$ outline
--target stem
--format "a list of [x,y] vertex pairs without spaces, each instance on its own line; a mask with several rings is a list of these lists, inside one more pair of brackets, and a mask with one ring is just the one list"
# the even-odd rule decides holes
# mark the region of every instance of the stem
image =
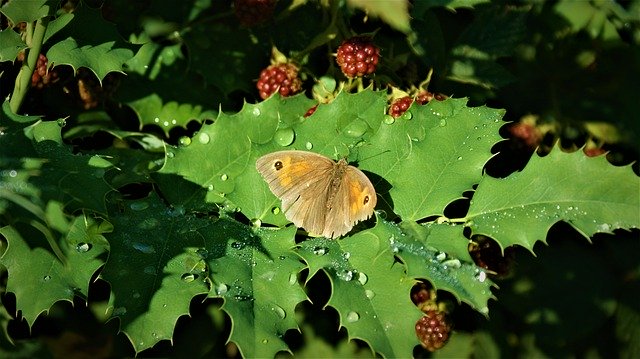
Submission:
[[25,60],[17,76],[14,87],[14,90],[10,100],[10,108],[12,112],[17,114],[23,102],[30,87],[31,79],[36,66],[41,49],[49,18],[45,17],[37,20],[33,29],[32,36],[30,36],[32,26],[27,25],[27,37],[26,41],[29,46]]

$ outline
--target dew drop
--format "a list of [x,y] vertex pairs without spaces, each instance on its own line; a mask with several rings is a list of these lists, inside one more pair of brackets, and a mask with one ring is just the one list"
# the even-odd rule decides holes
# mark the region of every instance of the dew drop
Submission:
[[365,296],[369,299],[373,299],[375,296],[375,292],[369,289],[366,289],[365,292]]
[[220,180],[222,181],[226,181],[228,179],[228,175],[227,174],[223,174],[220,176]]
[[445,119],[441,119],[439,123],[439,126],[442,127],[446,126],[447,125],[447,121]]
[[484,283],[487,278],[487,276],[486,272],[478,270],[477,275],[476,273],[475,277],[480,283]]
[[367,131],[369,127],[367,123],[365,121],[358,119],[356,119],[350,123],[345,127],[344,132],[346,136],[353,138],[358,138],[362,136]]
[[170,123],[168,122],[170,121],[164,121],[163,124],[165,127],[168,127]]
[[350,258],[351,254],[350,252],[346,252],[344,253],[343,254],[343,258],[347,260]]
[[209,184],[207,187],[208,192],[209,191],[213,191],[214,189],[214,188],[213,184]]
[[161,122],[160,121],[160,120],[157,116],[155,119],[154,117],[154,122],[157,123]]
[[353,279],[354,275],[354,271],[348,270],[341,270],[337,272],[337,276],[341,279],[345,281],[350,281]]
[[351,323],[357,322],[360,319],[360,315],[356,312],[352,311],[347,314],[346,320]]
[[271,211],[274,215],[276,215],[280,213],[280,208],[276,206],[277,207],[273,207]]
[[297,283],[297,274],[295,273],[291,273],[288,281],[290,285],[293,285]]
[[457,158],[458,162],[459,161],[463,159],[463,158],[464,157],[460,156],[458,157]]
[[200,133],[198,136],[198,141],[202,144],[208,144],[210,141],[210,136],[206,133]]
[[313,148],[313,144],[311,142],[307,142],[305,145],[305,147],[307,150],[311,150]]
[[268,339],[264,339],[260,342],[262,342],[262,344],[267,344],[269,342]]
[[66,119],[59,119],[58,118],[57,123],[59,127],[63,127],[66,126]]
[[261,226],[262,222],[261,220],[256,218],[256,219],[251,220],[252,226],[256,228],[262,227]]
[[198,276],[192,273],[184,273],[181,277],[182,280],[187,283],[194,281],[197,277]]
[[235,249],[240,250],[244,248],[245,246],[245,244],[241,242],[235,241],[231,243],[231,247]]
[[48,281],[51,279],[51,276],[47,275],[43,277],[43,281],[47,282]]
[[191,138],[187,136],[183,136],[179,138],[179,144],[182,146],[187,146],[191,144]]
[[365,285],[367,283],[368,279],[367,275],[365,273],[359,272],[358,274],[358,278],[357,278],[359,282],[363,285]]
[[18,172],[15,170],[10,170],[9,172],[9,176],[13,178],[14,178],[17,176]]
[[413,117],[413,116],[412,112],[408,111],[406,111],[402,116],[403,119],[407,120],[411,120]]
[[285,319],[286,315],[286,313],[284,309],[282,307],[275,305],[272,309],[280,319]]
[[254,107],[252,111],[252,114],[255,116],[259,116],[261,115],[261,111],[258,107]]
[[228,291],[228,286],[224,283],[219,283],[215,288],[215,290],[216,294],[221,296],[226,294]]
[[175,154],[173,152],[169,151],[166,154],[166,156],[169,158],[174,158],[175,156]]
[[438,252],[435,257],[437,261],[441,262],[445,260],[446,258],[446,253],[442,252]]
[[395,122],[395,118],[392,116],[387,114],[387,115],[384,116],[383,120],[385,124],[390,125],[394,123]]
[[290,128],[283,128],[277,130],[274,136],[274,141],[279,145],[284,147],[292,144],[295,138],[295,132]]
[[140,201],[138,202],[134,202],[130,204],[130,208],[135,211],[141,211],[146,209],[149,207],[149,203],[148,203],[144,201]]
[[316,255],[320,255],[320,256],[324,255],[328,252],[328,248],[324,247],[318,247],[318,246],[313,248],[313,253]]
[[78,243],[75,248],[77,252],[82,253],[84,253],[90,250],[91,249],[91,245],[88,243]]

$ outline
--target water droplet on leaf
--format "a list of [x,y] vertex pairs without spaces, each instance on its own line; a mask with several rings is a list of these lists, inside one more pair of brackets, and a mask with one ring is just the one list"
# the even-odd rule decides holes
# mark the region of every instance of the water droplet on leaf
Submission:
[[210,136],[206,133],[200,133],[198,136],[198,141],[203,144],[208,144],[210,141]]
[[295,132],[290,128],[283,128],[277,130],[274,137],[274,141],[279,145],[284,147],[292,144],[295,138]]
[[356,312],[352,311],[348,313],[346,319],[348,322],[353,323],[359,320],[360,319],[360,315]]
[[76,246],[76,251],[80,253],[84,253],[90,250],[91,249],[91,245],[88,243],[78,243]]

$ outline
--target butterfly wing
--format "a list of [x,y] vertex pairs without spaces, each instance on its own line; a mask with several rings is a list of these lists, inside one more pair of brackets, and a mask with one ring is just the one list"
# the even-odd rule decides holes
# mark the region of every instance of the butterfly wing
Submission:
[[346,170],[341,180],[327,216],[324,228],[323,236],[330,238],[335,238],[343,235],[350,231],[357,222],[367,219],[372,215],[377,201],[375,190],[371,182],[361,170],[349,165]]
[[318,154],[302,151],[280,151],[260,157],[256,163],[256,168],[268,184],[270,189],[282,202],[282,207],[286,218],[297,226],[315,234],[322,234],[325,224],[327,191],[330,183],[331,174],[336,163],[330,159]]

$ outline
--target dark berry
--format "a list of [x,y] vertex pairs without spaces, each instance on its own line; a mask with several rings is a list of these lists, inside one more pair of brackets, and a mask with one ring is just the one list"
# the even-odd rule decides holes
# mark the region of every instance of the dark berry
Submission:
[[411,298],[414,304],[420,307],[422,303],[435,300],[435,292],[433,292],[432,287],[428,283],[420,282],[413,286],[411,293]]
[[542,139],[542,134],[535,125],[534,123],[530,123],[525,121],[521,121],[516,123],[509,128],[509,131],[515,140],[519,142],[526,147],[533,149],[537,147],[540,143]]
[[374,45],[369,37],[357,36],[346,40],[338,47],[336,60],[342,71],[348,78],[361,77],[375,72],[379,59],[379,49]]
[[[55,71],[49,71],[48,66],[48,61],[47,57],[42,54],[39,54],[35,69],[32,75],[31,82],[31,86],[35,88],[42,88],[47,85],[57,80],[58,76]],[[21,58],[24,59],[24,54]],[[20,56],[17,57],[20,59]]]
[[302,82],[298,75],[298,68],[290,63],[284,63],[280,64],[272,65],[263,70],[262,69],[257,85],[261,99],[266,99],[272,94],[277,91],[284,97],[291,96],[301,91],[302,87]]
[[411,105],[413,103],[413,99],[409,96],[405,96],[394,100],[390,106],[389,111],[389,115],[395,118],[399,117],[405,113]]
[[318,106],[318,104],[315,105],[307,110],[307,111],[304,115],[305,118],[311,116],[316,110]]
[[435,94],[429,91],[422,91],[416,96],[415,101],[422,105],[423,105],[429,102],[434,99],[439,100],[437,101],[442,101],[448,98],[449,97],[443,94],[439,93]]
[[422,346],[428,351],[432,352],[441,348],[445,345],[449,337],[452,326],[450,320],[444,312],[435,310],[432,310],[425,313],[423,317],[417,321],[415,326],[416,334],[420,341]]
[[234,0],[234,12],[239,21],[242,26],[249,27],[262,23],[271,18],[276,4],[276,0]]
[[504,254],[497,242],[487,237],[478,235],[474,237],[474,240],[469,244],[468,249],[469,252],[476,265],[492,272],[501,277],[508,275],[510,271],[515,256],[513,248],[509,247],[504,250]]

